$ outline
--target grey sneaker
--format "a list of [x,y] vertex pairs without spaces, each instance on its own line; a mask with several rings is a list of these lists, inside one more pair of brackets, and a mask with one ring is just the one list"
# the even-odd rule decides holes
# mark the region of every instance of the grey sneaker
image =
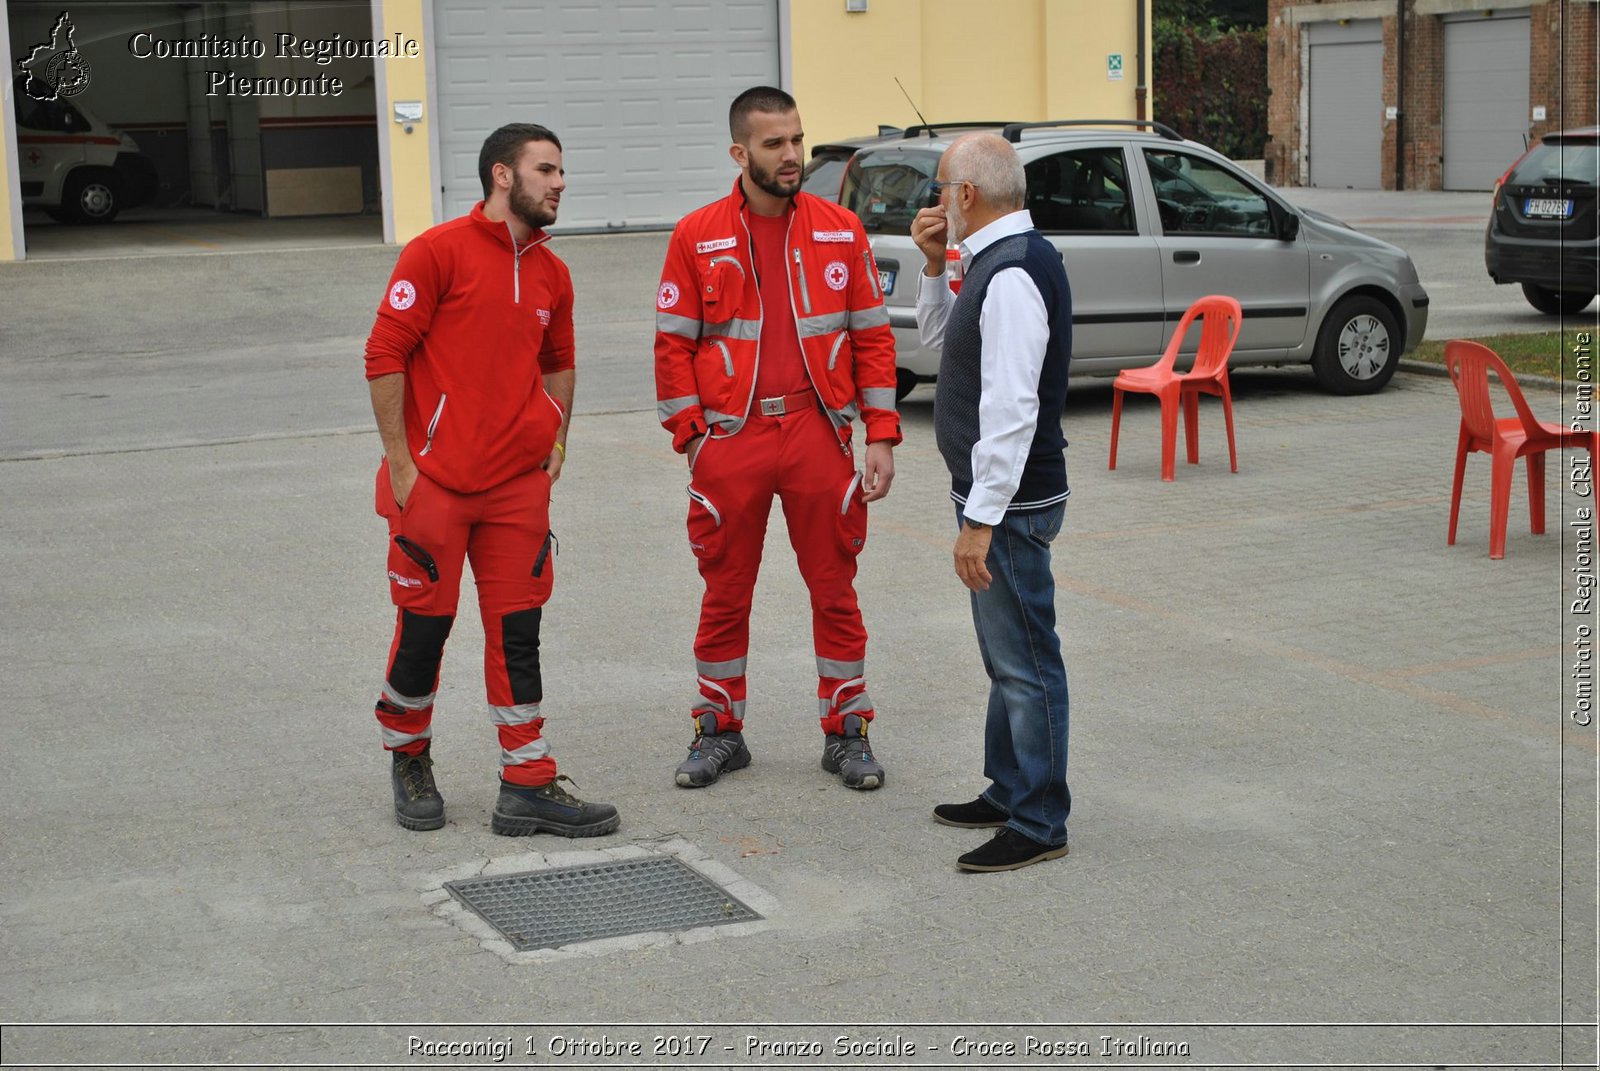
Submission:
[[437,789],[431,770],[432,763],[428,747],[418,754],[412,755],[392,751],[391,779],[393,788],[395,813],[398,824],[404,828],[415,831],[437,830],[446,824],[443,798]]
[[740,732],[716,732],[716,714],[708,711],[695,718],[695,737],[689,746],[688,758],[676,768],[676,785],[688,788],[703,787],[714,783],[723,773],[747,767],[751,762],[751,755]]
[[851,714],[845,717],[843,734],[827,734],[821,764],[824,771],[841,776],[846,787],[861,790],[877,789],[885,782],[885,769],[874,758],[867,737],[867,723],[858,715]]
[[591,837],[609,834],[620,826],[620,816],[613,805],[586,803],[571,795],[558,782],[571,782],[571,778],[561,775],[551,782],[537,787],[511,785],[503,782],[491,817],[491,832],[504,836],[523,836],[545,831],[567,837]]

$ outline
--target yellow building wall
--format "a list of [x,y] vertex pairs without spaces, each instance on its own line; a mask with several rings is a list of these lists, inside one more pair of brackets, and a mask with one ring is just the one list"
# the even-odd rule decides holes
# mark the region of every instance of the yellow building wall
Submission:
[[[23,224],[20,205],[19,179],[14,168],[17,157],[14,91],[13,80],[9,71],[0,83],[0,262],[22,259],[23,244],[22,240]],[[0,0],[0,47],[6,57],[12,55],[6,16],[6,5]]]
[[22,243],[18,240],[24,224],[20,216],[20,198],[12,195],[18,181],[10,166],[16,135],[11,79],[7,77],[5,89],[0,95],[0,107],[4,107],[0,119],[0,262],[20,259],[19,253]]
[[[380,154],[386,155],[385,184],[386,231],[392,225],[392,241],[403,244],[435,224],[431,151],[435,101],[428,96],[426,61],[427,42],[422,0],[375,0],[374,20],[375,32],[392,40],[397,31],[420,42],[424,54],[413,59],[404,57],[373,60],[384,65],[385,80],[383,98],[377,101],[377,122],[388,134],[380,140]],[[408,134],[394,119],[395,101],[424,101],[423,117]]]
[[[880,123],[906,127],[920,120],[893,78],[897,76],[928,122],[1136,117],[1137,4],[1144,0],[869,0],[867,13],[846,13],[844,0],[790,0],[791,90],[799,103],[809,145],[873,132]],[[1122,80],[1107,79],[1107,54],[1118,52],[1125,56]]]

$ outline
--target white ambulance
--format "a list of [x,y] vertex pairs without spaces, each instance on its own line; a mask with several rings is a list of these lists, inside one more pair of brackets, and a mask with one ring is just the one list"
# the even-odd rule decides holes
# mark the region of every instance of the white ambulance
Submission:
[[111,222],[121,210],[145,203],[155,195],[160,182],[153,161],[142,154],[131,136],[114,130],[83,107],[65,99],[38,100],[24,91],[25,76],[19,76],[13,84],[22,200],[25,206],[41,206],[52,218],[65,223],[95,224]]

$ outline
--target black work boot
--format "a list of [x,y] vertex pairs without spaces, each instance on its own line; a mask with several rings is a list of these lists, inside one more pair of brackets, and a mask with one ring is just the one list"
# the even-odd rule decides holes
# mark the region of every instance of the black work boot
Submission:
[[620,816],[613,805],[585,803],[568,793],[558,782],[572,780],[563,775],[542,786],[520,786],[502,782],[491,820],[491,832],[504,836],[523,836],[544,832],[575,838],[601,836],[615,831],[620,826]]
[[392,753],[393,760],[391,770],[396,820],[404,828],[416,831],[437,830],[446,824],[444,802],[436,786],[431,769],[430,744],[415,756],[396,751]]
[[869,790],[879,788],[885,782],[885,770],[874,758],[867,737],[867,722],[857,714],[845,716],[842,734],[826,734],[821,768],[827,772],[840,775],[846,787],[861,790]]

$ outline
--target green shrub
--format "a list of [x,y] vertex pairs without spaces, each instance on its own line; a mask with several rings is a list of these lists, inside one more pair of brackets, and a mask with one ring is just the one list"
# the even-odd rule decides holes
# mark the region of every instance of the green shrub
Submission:
[[1189,138],[1201,142],[1234,159],[1262,158],[1267,131],[1267,45],[1265,28],[1220,29],[1215,22],[1203,27],[1159,18],[1153,24],[1153,65],[1154,117]]

